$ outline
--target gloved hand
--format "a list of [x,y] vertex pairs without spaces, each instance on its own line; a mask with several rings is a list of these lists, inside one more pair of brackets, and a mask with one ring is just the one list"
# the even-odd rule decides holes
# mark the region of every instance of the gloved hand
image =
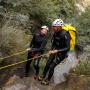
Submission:
[[51,50],[50,49],[49,54],[54,54],[58,52],[58,50]]
[[30,51],[31,49],[32,48],[27,48],[26,51]]

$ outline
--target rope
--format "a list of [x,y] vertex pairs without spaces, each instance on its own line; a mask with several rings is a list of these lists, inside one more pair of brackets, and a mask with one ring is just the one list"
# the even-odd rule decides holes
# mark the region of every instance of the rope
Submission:
[[0,61],[4,59],[5,59],[18,55],[22,54],[28,51],[26,50],[16,53],[13,54],[5,57],[0,58]]
[[[25,60],[12,64],[1,67],[0,66],[0,70],[14,66],[20,64],[24,63],[31,60],[34,60],[35,58],[34,58],[29,59]],[[43,57],[49,54],[50,53],[46,53],[46,54],[41,55],[37,57],[36,58],[37,58],[42,57]]]
[[[1,62],[1,60],[9,58],[15,56],[22,54],[28,51],[26,50],[22,50],[24,51],[21,51],[17,53],[15,53],[11,55],[9,55],[5,57],[1,57],[0,60]],[[59,50],[58,49],[58,51],[59,51]]]
[[[0,66],[0,70],[14,66],[20,64],[24,63],[28,61],[33,60],[36,58],[43,57],[50,54],[51,53],[47,53],[36,57],[25,60],[11,64],[1,67]],[[16,54],[15,54],[5,57],[4,58],[4,59],[11,56],[16,55],[27,51],[22,51],[24,52],[20,52]],[[62,64],[67,61],[66,59],[61,63],[59,64]],[[73,62],[68,62],[71,63]],[[3,58],[2,57],[2,59],[3,59]]]
[[[11,64],[1,67],[0,66],[0,70],[4,69],[17,65],[24,63],[28,61],[36,59],[34,58],[36,57],[29,59],[18,62]],[[21,54],[25,52],[26,52],[26,50],[15,54],[13,54],[9,56],[3,57],[5,58],[0,58],[0,60],[3,59],[13,56]],[[50,54],[51,53],[47,53],[42,55],[41,55],[35,58],[43,57]],[[59,64],[62,64],[67,61],[66,59],[61,63]],[[70,62],[70,61],[68,62],[72,64],[74,62]],[[88,76],[90,77],[90,75],[87,75]],[[86,76],[86,75],[85,75],[85,76]]]

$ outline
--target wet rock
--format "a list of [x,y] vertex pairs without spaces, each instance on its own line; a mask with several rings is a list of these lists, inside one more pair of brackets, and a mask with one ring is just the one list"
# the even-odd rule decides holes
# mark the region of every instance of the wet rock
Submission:
[[25,85],[23,80],[19,78],[21,77],[15,75],[11,77],[5,85],[2,90],[27,90],[27,86]]
[[21,84],[17,84],[15,85],[11,85],[13,86],[3,88],[3,90],[27,90],[27,87],[25,85]]
[[90,90],[90,77],[85,76],[81,75],[82,76],[75,74],[69,74],[69,75],[66,82],[63,82],[61,85],[61,83],[57,85],[55,87],[54,86],[52,90]]
[[28,90],[42,90],[40,89],[39,88],[35,86],[31,86]]
[[69,73],[72,68],[76,67],[76,66],[78,63],[77,59],[74,52],[70,53],[69,54],[69,55],[67,59],[63,62],[56,66],[56,68],[54,70],[54,83],[57,84],[61,83],[65,81],[66,81],[66,77]]
[[15,84],[19,83],[24,84],[23,80],[19,78],[21,77],[14,75],[10,78],[9,79],[5,85],[6,86],[14,85]]

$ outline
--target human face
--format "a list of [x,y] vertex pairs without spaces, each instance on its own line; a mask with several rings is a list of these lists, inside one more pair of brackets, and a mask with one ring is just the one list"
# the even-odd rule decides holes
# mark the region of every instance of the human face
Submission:
[[57,31],[61,30],[63,28],[59,26],[52,26],[52,30]]
[[47,29],[42,29],[41,32],[42,33],[46,35],[48,31]]

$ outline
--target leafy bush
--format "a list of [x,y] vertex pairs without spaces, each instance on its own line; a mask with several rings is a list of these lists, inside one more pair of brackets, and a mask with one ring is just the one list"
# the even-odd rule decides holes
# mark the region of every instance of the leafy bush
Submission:
[[88,44],[89,46],[90,42],[89,38],[90,36],[90,24],[89,26],[90,22],[90,8],[89,6],[86,10],[86,12],[81,14],[82,15],[78,16],[77,20],[78,26],[78,42],[84,45],[87,45]]
[[74,73],[78,74],[79,75],[83,75],[90,76],[90,61],[84,61],[80,62],[80,63],[75,69]]
[[7,25],[5,28],[5,25],[2,29],[1,33],[2,37],[1,39],[0,37],[0,50],[5,54],[3,55],[7,54],[14,53],[25,49],[25,46],[29,40],[29,37],[26,35],[25,34],[22,30],[11,27],[7,27]]

